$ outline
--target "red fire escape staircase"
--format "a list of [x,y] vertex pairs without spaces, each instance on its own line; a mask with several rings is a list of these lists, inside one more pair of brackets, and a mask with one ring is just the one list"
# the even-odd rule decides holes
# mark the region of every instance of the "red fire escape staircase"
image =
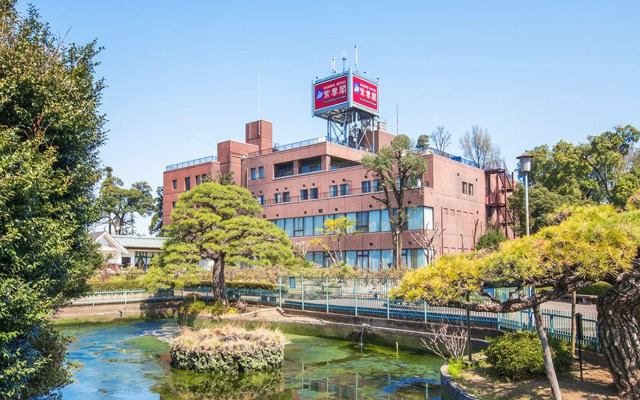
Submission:
[[511,237],[509,226],[512,221],[512,217],[509,211],[509,196],[513,193],[515,186],[513,177],[508,171],[503,161],[493,163],[485,168],[485,175],[487,183],[487,194],[486,203],[488,214],[493,224],[493,228],[504,231],[506,237]]

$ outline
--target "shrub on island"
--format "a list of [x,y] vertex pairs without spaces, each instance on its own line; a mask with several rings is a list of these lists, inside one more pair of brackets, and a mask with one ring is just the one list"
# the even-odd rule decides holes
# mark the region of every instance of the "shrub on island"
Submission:
[[278,331],[273,331],[263,328],[248,330],[239,327],[225,326],[217,329],[186,330],[171,343],[171,365],[176,368],[200,372],[224,373],[247,372],[262,370],[269,370],[280,366],[284,358],[284,336]]

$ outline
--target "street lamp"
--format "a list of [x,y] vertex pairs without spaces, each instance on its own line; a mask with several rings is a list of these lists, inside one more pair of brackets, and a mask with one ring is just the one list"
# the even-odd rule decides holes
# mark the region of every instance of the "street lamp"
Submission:
[[534,155],[528,154],[523,154],[517,157],[520,162],[520,171],[524,173],[525,189],[525,198],[526,220],[526,231],[528,237],[530,235],[529,212],[528,186],[528,176],[531,169],[531,161]]

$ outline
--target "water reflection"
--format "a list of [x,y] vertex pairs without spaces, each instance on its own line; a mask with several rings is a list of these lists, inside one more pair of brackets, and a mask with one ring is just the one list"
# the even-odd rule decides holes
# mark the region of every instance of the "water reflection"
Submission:
[[76,376],[78,382],[63,389],[63,399],[100,399],[104,398],[181,400],[228,399],[438,399],[439,368],[442,363],[439,359],[365,344],[362,348],[356,343],[304,336],[288,335],[284,363],[280,370],[274,371],[224,376],[176,370],[169,367],[168,341],[180,331],[174,320],[164,320],[112,325],[99,325],[65,329],[69,332],[75,331],[77,341],[70,350],[71,358],[85,363],[85,367]]

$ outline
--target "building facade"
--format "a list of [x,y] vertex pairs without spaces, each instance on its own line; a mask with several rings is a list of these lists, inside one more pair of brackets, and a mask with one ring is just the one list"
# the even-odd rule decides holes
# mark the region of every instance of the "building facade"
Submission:
[[163,252],[162,246],[166,238],[160,237],[153,237],[122,235],[112,235],[107,232],[90,232],[95,242],[100,246],[100,250],[106,265],[108,265],[125,268],[126,267],[135,266],[146,271],[153,257],[157,256]]
[[[308,242],[317,237],[326,219],[345,216],[356,221],[357,235],[346,235],[344,246],[346,263],[371,270],[391,267],[393,260],[391,235],[387,210],[374,197],[380,195],[376,178],[359,164],[363,155],[389,144],[394,136],[379,128],[366,134],[368,147],[359,149],[325,138],[314,139],[278,146],[272,143],[272,123],[262,120],[246,124],[244,143],[229,140],[218,144],[217,155],[168,166],[164,173],[164,225],[171,223],[170,214],[180,194],[208,179],[216,179],[220,174],[232,172],[236,183],[248,189],[264,209],[259,217],[269,220],[286,231],[293,243]],[[477,239],[486,231],[488,223],[508,232],[506,207],[513,181],[504,168],[485,170],[462,158],[435,151],[426,151],[423,155],[428,167],[420,185],[410,190],[405,206],[410,208],[411,216],[404,237],[403,262],[410,268],[424,266],[429,255],[413,238],[418,231],[438,229],[443,232],[432,248],[436,256],[472,250]],[[320,248],[311,246],[305,257],[321,265],[328,265],[328,257]]]

